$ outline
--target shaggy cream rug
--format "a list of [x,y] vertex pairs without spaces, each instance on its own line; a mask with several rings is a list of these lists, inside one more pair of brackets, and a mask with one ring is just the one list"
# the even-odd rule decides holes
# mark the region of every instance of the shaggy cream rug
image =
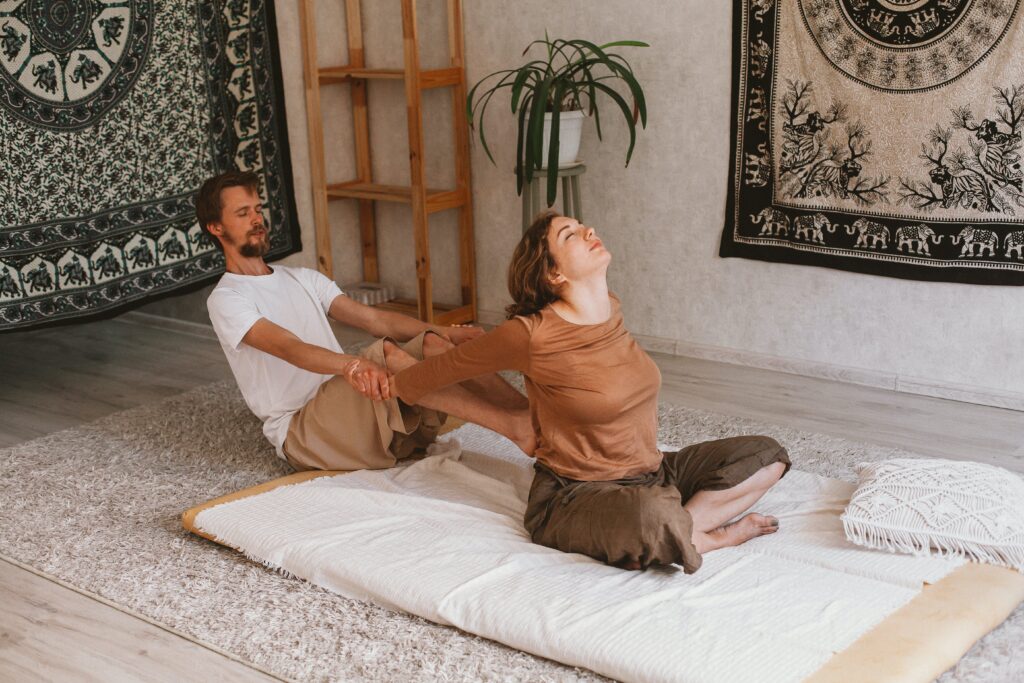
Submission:
[[[180,526],[180,512],[197,503],[287,474],[290,468],[275,457],[233,384],[216,383],[155,404],[134,409],[0,451],[0,554],[53,576],[285,678],[300,680],[390,681],[566,681],[603,679],[589,672],[546,661],[452,629],[332,594],[309,584],[276,574],[229,550],[187,534]],[[789,448],[796,468],[853,481],[852,464],[914,454],[705,412],[666,406],[661,409],[659,441],[674,445],[746,433],[769,433]],[[1024,680],[1024,656],[1016,652],[1024,638],[1024,611],[1022,607],[940,679],[941,683]]]

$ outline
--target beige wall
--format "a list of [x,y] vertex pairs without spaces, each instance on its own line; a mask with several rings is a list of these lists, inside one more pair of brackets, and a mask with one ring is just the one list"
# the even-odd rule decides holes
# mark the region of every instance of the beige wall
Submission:
[[[940,384],[964,385],[983,391],[1020,392],[1024,373],[1024,316],[1020,315],[1021,289],[913,282],[822,269],[717,257],[717,249],[723,223],[728,167],[732,3],[725,0],[570,1],[530,0],[465,0],[466,51],[471,83],[490,72],[518,64],[523,47],[546,30],[553,36],[584,37],[600,42],[626,38],[647,40],[653,47],[633,52],[631,61],[649,99],[649,129],[641,133],[631,166],[624,169],[626,135],[622,125],[608,125],[600,145],[593,130],[585,130],[581,153],[589,168],[583,182],[585,219],[600,231],[614,257],[610,278],[613,289],[622,297],[629,327],[637,334],[681,342],[680,349],[698,346],[739,351],[741,355],[790,359],[799,367],[830,364]],[[506,102],[492,108],[487,130],[499,164],[492,166],[477,143],[472,152],[480,308],[493,316],[505,305],[504,271],[520,227],[520,206],[512,177],[514,130]],[[312,266],[312,220],[298,18],[291,2],[277,2],[297,202],[307,249],[286,262]],[[407,182],[404,109],[399,85],[373,84],[370,97],[375,172],[381,182]],[[390,207],[378,212],[383,277],[414,293],[408,210]],[[397,1],[363,0],[370,66],[401,66]],[[353,178],[352,135],[344,86],[325,97],[331,179]],[[440,93],[429,93],[426,116],[429,174],[445,181],[450,175],[448,100]],[[360,278],[354,206],[332,205],[336,277],[342,283]],[[455,299],[454,223],[449,216],[431,223],[439,296]],[[344,63],[344,18],[330,8],[341,0],[320,1],[321,64]],[[423,38],[434,46],[423,54],[427,66],[441,62],[445,37],[440,0],[420,0]]]

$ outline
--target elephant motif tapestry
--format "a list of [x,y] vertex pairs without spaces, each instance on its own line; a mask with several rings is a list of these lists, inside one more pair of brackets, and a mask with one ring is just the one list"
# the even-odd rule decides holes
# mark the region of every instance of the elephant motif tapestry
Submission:
[[1024,285],[1024,175],[1021,164],[1024,123],[1024,0],[734,0],[734,20],[731,176],[720,255],[826,267],[908,279],[1002,285]]
[[111,314],[170,293],[179,293],[209,283],[224,271],[221,251],[203,236],[195,216],[194,193],[206,178],[229,169],[251,170],[258,175],[271,246],[268,258],[278,258],[301,249],[294,201],[274,13],[271,0],[0,0],[0,332]]

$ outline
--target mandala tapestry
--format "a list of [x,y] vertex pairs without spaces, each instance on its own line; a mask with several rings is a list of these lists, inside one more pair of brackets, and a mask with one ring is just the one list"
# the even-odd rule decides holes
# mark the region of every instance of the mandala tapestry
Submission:
[[278,258],[301,249],[294,202],[273,5],[267,0],[0,0],[0,332],[75,320],[116,311],[208,283],[223,272],[223,255],[203,235],[194,214],[194,192],[207,177],[232,168],[257,172],[272,246],[268,258]]
[[1024,27],[1020,0],[734,0],[734,42],[731,177],[721,255],[820,266],[909,279],[1004,285],[1024,285],[1024,177],[1021,162],[1024,121]]

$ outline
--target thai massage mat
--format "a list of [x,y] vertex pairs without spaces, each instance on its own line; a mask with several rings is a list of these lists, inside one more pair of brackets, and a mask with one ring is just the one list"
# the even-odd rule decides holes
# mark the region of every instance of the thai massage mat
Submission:
[[273,258],[299,250],[272,3],[263,0],[0,0],[0,332],[107,313],[208,282],[224,270],[222,254],[202,235],[194,215],[194,193],[206,177],[235,167],[259,174]]
[[1024,192],[1021,162],[1024,121],[1024,30],[1021,17],[1023,0],[734,0],[734,27],[732,172],[721,255],[821,266],[903,278],[985,284],[1024,285]]

